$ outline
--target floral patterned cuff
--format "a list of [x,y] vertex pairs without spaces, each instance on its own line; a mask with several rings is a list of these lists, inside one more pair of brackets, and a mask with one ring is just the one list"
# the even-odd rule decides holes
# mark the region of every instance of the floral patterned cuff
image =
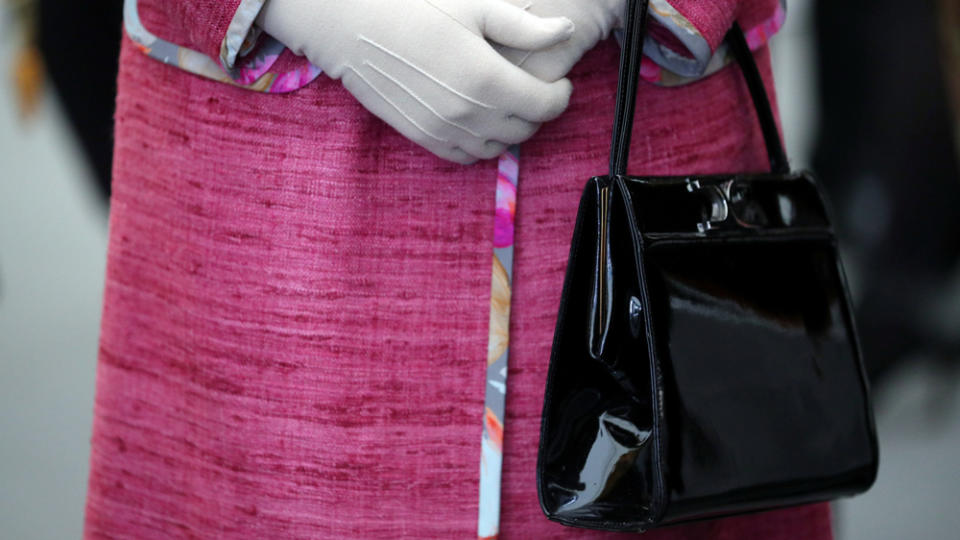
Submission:
[[[644,54],[641,67],[641,79],[663,86],[675,86],[687,84],[711,75],[729,63],[732,57],[726,43],[720,43],[713,51],[708,40],[696,26],[666,0],[651,0],[649,28],[644,43]],[[749,47],[755,51],[767,44],[769,40],[784,24],[786,13],[785,0],[778,0],[773,12],[759,22],[744,30]],[[616,29],[615,36],[622,47],[623,39],[623,29]]]
[[262,32],[254,23],[266,0],[241,0],[239,5],[228,27],[220,48],[220,63],[228,71],[234,70],[237,58],[250,52],[256,44]]
[[201,76],[252,90],[273,93],[288,92],[304,86],[319,76],[321,70],[311,64],[304,58],[294,56],[283,44],[265,33],[253,24],[265,0],[243,0],[236,14],[231,21],[221,45],[220,57],[215,59],[198,51],[175,44],[158,37],[145,28],[139,16],[137,0],[124,0],[124,26],[126,33],[142,52],[155,59]]
[[[651,0],[649,6],[651,32],[646,36],[644,44],[644,54],[657,64],[679,76],[686,77],[699,77],[704,73],[713,53],[705,36],[681,13],[665,0]],[[662,40],[655,39],[654,29],[665,30],[675,43],[666,43]]]

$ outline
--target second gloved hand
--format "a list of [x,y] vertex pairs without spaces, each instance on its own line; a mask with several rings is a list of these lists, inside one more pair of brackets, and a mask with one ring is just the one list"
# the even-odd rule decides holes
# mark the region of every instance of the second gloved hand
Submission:
[[542,123],[558,117],[568,105],[572,87],[568,79],[545,82],[518,67],[498,53],[486,39],[520,50],[538,50],[567,40],[574,31],[572,22],[563,18],[540,18],[502,0],[274,0],[267,0],[256,23],[296,53],[303,55],[343,85],[369,110],[410,139],[443,158],[465,164],[499,155],[509,144],[521,142],[532,136]]
[[553,81],[565,76],[586,52],[608,37],[612,29],[623,27],[623,17],[626,6],[625,0],[507,0],[512,4],[538,16],[548,17],[563,16],[572,20],[577,28],[570,39],[556,44],[550,47],[534,51],[520,49],[506,45],[493,45],[496,49],[513,63],[543,80]]

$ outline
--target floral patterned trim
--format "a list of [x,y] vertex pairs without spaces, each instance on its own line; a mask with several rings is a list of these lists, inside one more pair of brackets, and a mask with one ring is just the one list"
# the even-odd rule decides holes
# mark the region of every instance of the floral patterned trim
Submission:
[[[665,0],[651,0],[651,15],[689,48],[694,58],[684,56],[655,41],[648,35],[645,40],[640,75],[643,80],[662,86],[678,86],[691,83],[714,74],[733,60],[733,56],[726,43],[722,43],[714,53],[710,54],[706,39],[688,20],[671,7],[662,9],[658,12],[654,11],[655,3],[658,9],[664,5],[669,6]],[[786,15],[786,7],[785,0],[780,0],[776,10],[771,16],[757,25],[745,30],[746,39],[751,50],[756,50],[767,44],[772,36],[783,27]],[[699,40],[704,45],[709,56],[699,60],[695,56],[703,53],[697,44],[691,49],[689,43],[695,43]],[[614,34],[621,46],[623,42],[623,29],[617,29]]]
[[220,64],[229,71],[234,69],[234,65],[238,56],[247,53],[252,49],[260,35],[261,30],[253,24],[266,0],[241,0],[239,5],[229,25],[221,45],[220,54]]
[[512,145],[499,156],[496,184],[489,328],[484,411],[482,417],[482,436],[481,445],[477,540],[489,540],[498,538],[499,530],[501,495],[501,478],[503,459],[503,441],[509,341],[509,327],[512,290],[514,232],[519,164],[519,145]]
[[710,47],[706,39],[698,29],[684,16],[665,0],[650,0],[649,5],[649,11],[650,17],[668,30],[684,45],[691,56],[681,54],[658,42],[649,35],[645,36],[644,47],[644,54],[659,65],[675,74],[686,77],[696,77],[703,74],[712,55]]
[[271,68],[285,49],[283,44],[258,29],[248,34],[239,48],[232,69],[227,69],[217,60],[195,50],[180,46],[157,37],[144,27],[139,17],[137,0],[124,0],[124,27],[127,34],[145,54],[157,60],[203,77],[257,91],[272,93],[288,92],[304,86],[316,78],[323,71],[306,61],[293,70],[281,73],[271,72]]

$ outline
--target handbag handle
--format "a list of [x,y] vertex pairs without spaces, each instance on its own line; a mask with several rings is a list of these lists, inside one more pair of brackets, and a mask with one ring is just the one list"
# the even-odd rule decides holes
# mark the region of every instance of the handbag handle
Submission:
[[[643,41],[648,9],[648,0],[627,0],[626,6],[625,39],[621,50],[614,122],[609,167],[609,176],[626,175],[639,75],[642,59]],[[771,170],[777,173],[789,173],[789,167],[763,81],[742,30],[736,22],[726,36],[726,40],[743,72],[762,130]]]

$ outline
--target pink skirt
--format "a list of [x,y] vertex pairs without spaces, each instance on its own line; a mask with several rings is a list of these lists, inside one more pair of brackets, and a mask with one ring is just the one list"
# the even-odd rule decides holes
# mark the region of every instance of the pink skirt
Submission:
[[[147,58],[125,37],[120,65],[112,205],[85,531],[87,537],[459,539],[476,538],[479,464],[487,350],[496,159],[463,166],[435,158],[368,112],[335,81],[323,76],[298,92],[282,95],[256,93],[205,80]],[[544,383],[577,204],[586,179],[606,172],[616,85],[618,48],[611,38],[587,54],[570,75],[575,87],[570,108],[521,146],[503,474],[501,537],[508,539],[614,539],[634,536],[569,528],[546,520],[538,506],[535,471]],[[738,69],[729,68],[701,82],[677,89],[640,85],[630,174],[677,174],[763,170],[766,152]],[[645,534],[650,539],[831,539],[829,506],[817,504],[667,528]],[[769,56],[765,48],[757,58],[770,85]]]

